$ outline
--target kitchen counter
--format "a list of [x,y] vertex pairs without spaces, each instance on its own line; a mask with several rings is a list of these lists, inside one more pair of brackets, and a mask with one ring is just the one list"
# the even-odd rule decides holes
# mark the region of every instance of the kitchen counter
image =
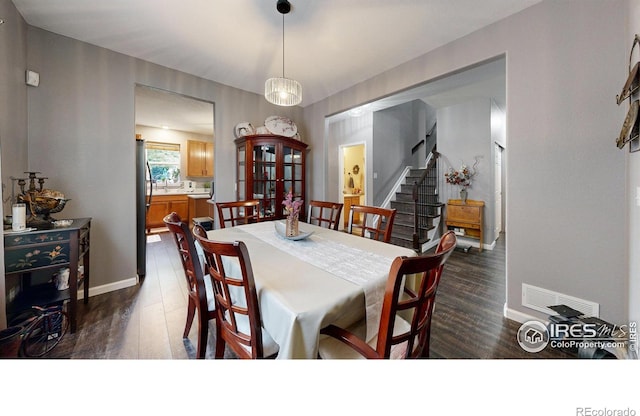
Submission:
[[186,195],[196,197],[209,197],[209,191],[203,188],[197,188],[190,190],[182,188],[171,188],[167,189],[153,189],[153,196],[170,195]]
[[210,199],[210,197],[208,193],[203,193],[205,194],[199,193],[188,193],[186,194],[189,198],[196,199]]
[[192,190],[181,188],[153,190],[146,216],[146,229],[149,230],[153,228],[165,228],[164,217],[171,212],[176,212],[179,216],[190,224],[192,218],[209,215],[209,206],[206,202],[210,199],[209,192],[202,188],[196,188]]

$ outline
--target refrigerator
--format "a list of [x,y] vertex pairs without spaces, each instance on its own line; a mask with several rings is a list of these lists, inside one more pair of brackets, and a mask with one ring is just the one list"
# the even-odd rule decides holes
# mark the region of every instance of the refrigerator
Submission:
[[147,178],[151,178],[151,174],[150,167],[146,159],[144,141],[140,135],[136,135],[136,249],[137,273],[139,280],[143,279],[146,273],[146,218],[151,202],[153,187],[149,185],[149,194],[147,194]]

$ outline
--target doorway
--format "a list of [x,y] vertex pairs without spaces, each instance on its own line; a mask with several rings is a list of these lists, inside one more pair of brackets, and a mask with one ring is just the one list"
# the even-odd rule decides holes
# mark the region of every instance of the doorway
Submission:
[[342,217],[343,228],[347,226],[349,215],[351,205],[362,204],[366,204],[366,200],[368,181],[365,181],[366,163],[365,157],[366,153],[365,143],[354,143],[356,144],[341,145],[339,153],[340,157],[339,170],[339,195],[342,195],[342,201],[344,205]]
[[[154,227],[159,227],[159,231],[167,231],[161,219],[172,211],[176,211],[184,221],[189,222],[192,200],[188,198],[188,193],[201,194],[209,194],[214,178],[215,155],[214,124],[214,103],[172,92],[142,85],[135,85],[135,109],[136,157],[136,202],[137,274],[140,279],[146,274],[147,245],[160,242],[160,236],[146,233]],[[201,163],[205,161],[210,168],[204,176],[202,168],[195,177],[189,168],[192,160]],[[206,157],[194,159],[191,150],[197,145],[207,150]],[[150,165],[149,152],[159,153]]]

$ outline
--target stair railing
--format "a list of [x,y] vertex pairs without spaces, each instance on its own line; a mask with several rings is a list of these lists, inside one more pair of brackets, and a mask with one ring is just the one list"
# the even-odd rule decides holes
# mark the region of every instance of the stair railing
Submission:
[[421,240],[426,239],[428,231],[427,217],[437,215],[438,191],[438,164],[439,154],[436,150],[435,142],[430,143],[427,140],[427,144],[431,146],[427,158],[424,172],[419,179],[414,182],[412,192],[414,220],[413,235],[413,249],[418,252],[421,252]]

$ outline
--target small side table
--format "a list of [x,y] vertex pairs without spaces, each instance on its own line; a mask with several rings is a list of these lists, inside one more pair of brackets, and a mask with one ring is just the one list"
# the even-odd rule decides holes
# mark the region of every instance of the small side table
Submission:
[[466,199],[466,203],[459,199],[449,199],[447,205],[445,225],[448,227],[464,229],[466,237],[476,238],[479,239],[479,251],[483,252],[483,215],[484,201]]
[[[15,297],[7,303],[7,320],[34,305],[42,306],[67,302],[67,311],[70,322],[70,332],[75,333],[77,326],[77,311],[78,287],[83,284],[83,300],[87,305],[89,294],[90,257],[90,230],[91,218],[76,218],[70,226],[16,233],[7,231],[4,235],[5,255],[5,281],[17,276],[19,289]],[[69,289],[59,290],[49,281],[36,283],[32,279],[32,273],[41,272],[49,277],[62,268],[69,268]],[[79,265],[83,267],[83,277],[79,279]]]

